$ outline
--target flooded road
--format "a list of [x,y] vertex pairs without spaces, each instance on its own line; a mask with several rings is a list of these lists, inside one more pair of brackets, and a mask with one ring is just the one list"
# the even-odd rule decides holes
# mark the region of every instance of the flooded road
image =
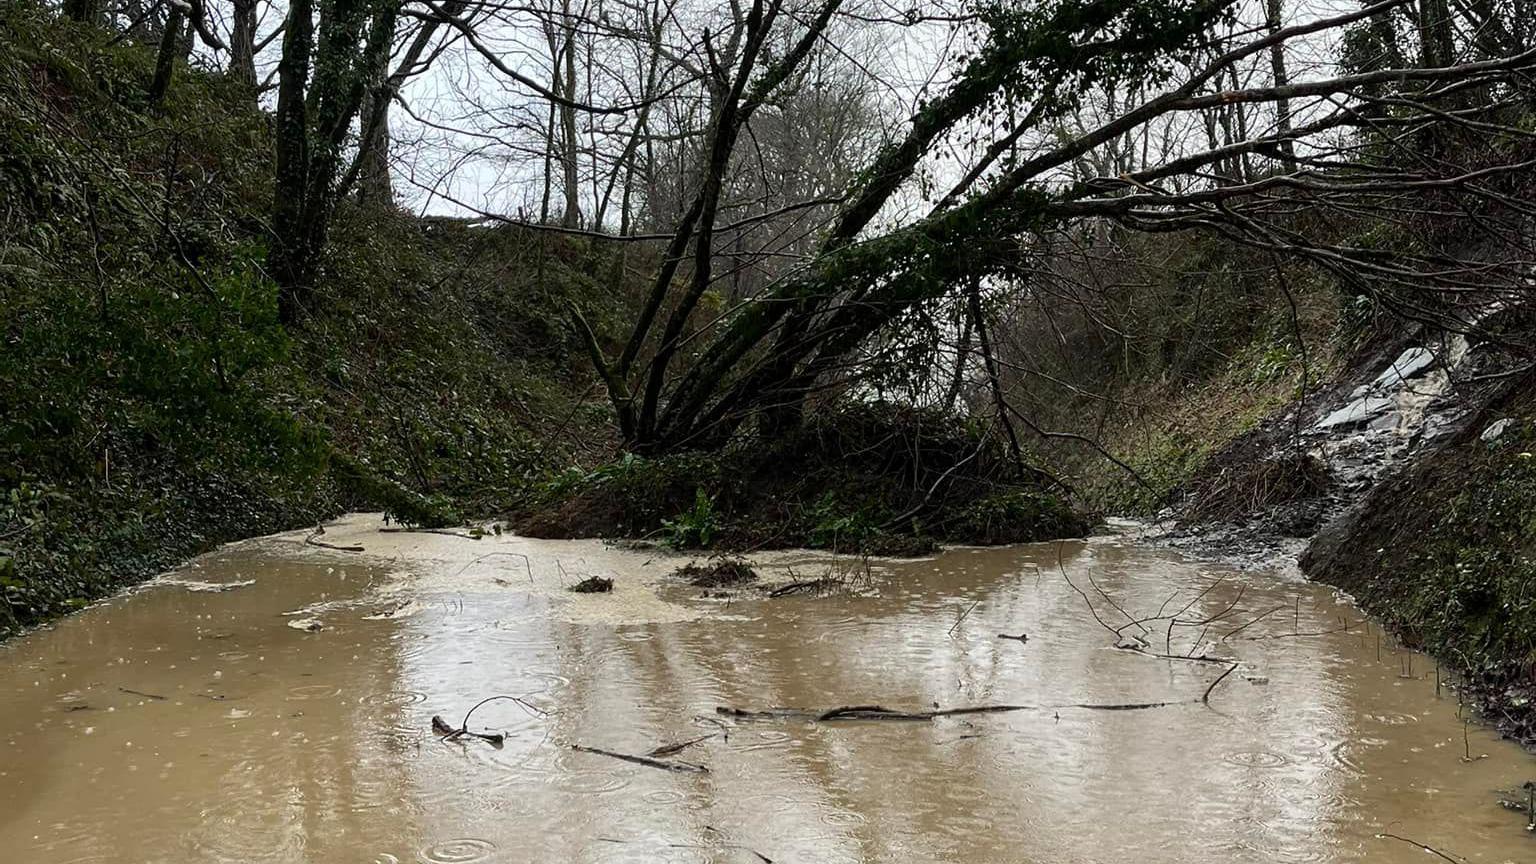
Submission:
[[[755,586],[708,593],[669,576],[686,558],[584,542],[378,533],[378,518],[359,515],[329,529],[324,541],[368,550],[352,555],[306,546],[301,533],[230,546],[144,588],[0,647],[0,840],[6,860],[33,862],[860,862],[1440,862],[1413,841],[1468,862],[1536,862],[1525,816],[1497,806],[1536,775],[1534,760],[1481,727],[1462,724],[1454,690],[1437,691],[1434,662],[1401,650],[1328,589],[1107,540],[1061,544],[1051,545],[947,552],[931,560],[872,563],[870,572],[805,556],[775,555],[763,570],[774,585],[834,571],[854,578],[834,590],[769,598]],[[900,720],[813,720],[810,715],[743,717],[716,711],[875,705],[908,712],[1005,704],[1029,709]],[[456,726],[480,699],[511,695],[475,710],[468,728],[505,735],[502,746],[433,734],[434,714]],[[571,748],[575,745],[634,756],[697,740],[660,760],[678,771]],[[590,574],[615,578],[613,594],[576,595],[563,589]]]

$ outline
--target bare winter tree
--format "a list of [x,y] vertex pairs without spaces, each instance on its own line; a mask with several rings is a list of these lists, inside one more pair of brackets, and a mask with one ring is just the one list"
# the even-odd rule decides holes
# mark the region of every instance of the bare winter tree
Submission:
[[[1328,75],[1302,81],[1243,86],[1237,68],[1265,60],[1275,44],[1334,34],[1401,8],[1395,1],[1273,30],[1262,26],[1210,57],[1201,40],[1233,8],[1225,3],[1130,4],[1089,1],[1026,11],[993,9],[988,16],[989,37],[945,93],[923,106],[903,138],[884,149],[852,189],[811,263],[719,321],[676,375],[669,374],[685,324],[703,290],[710,236],[696,225],[728,159],[718,153],[733,143],[728,127],[712,129],[708,182],[675,234],[651,299],[616,362],[589,340],[628,442],[641,450],[717,444],[753,416],[775,425],[792,421],[808,396],[863,369],[861,354],[881,329],[967,285],[1013,265],[1021,244],[1056,226],[1105,219],[1144,231],[1213,230],[1241,243],[1302,256],[1356,283],[1448,292],[1469,284],[1470,263],[1457,269],[1438,254],[1385,254],[1306,237],[1280,218],[1300,206],[1338,208],[1397,206],[1403,197],[1435,193],[1443,206],[1518,206],[1499,197],[1495,183],[1530,166],[1525,151],[1514,144],[1483,153],[1488,164],[1396,165],[1371,155],[1443,123],[1462,133],[1524,142],[1526,135],[1452,109],[1456,94],[1473,87],[1508,93],[1536,60],[1530,52],[1481,61]],[[1037,127],[1077,106],[1094,87],[1147,78],[1168,82],[1067,140],[1047,136],[1016,159],[971,181],[927,217],[891,229],[875,229],[874,221],[940,137],[954,132],[986,106],[1005,99],[1043,110],[1021,112]],[[1274,106],[1307,99],[1288,130],[1224,132],[1212,147],[1179,154],[1127,174],[1071,179],[1064,168],[1146,126],[1185,115],[1235,106]],[[692,240],[696,278],[679,287],[671,277]],[[1479,276],[1515,281],[1520,264],[1478,266]],[[1070,48],[1041,47],[1042,32],[1070,34]],[[1069,93],[1048,87],[1065,68],[1076,74]],[[660,338],[651,343],[653,321],[664,306],[672,310]],[[1199,58],[1185,77],[1174,79],[1174,57]],[[638,391],[629,377],[646,350],[651,354]],[[1230,170],[1253,157],[1270,160],[1264,172]],[[1297,168],[1284,171],[1284,143],[1295,149]]]

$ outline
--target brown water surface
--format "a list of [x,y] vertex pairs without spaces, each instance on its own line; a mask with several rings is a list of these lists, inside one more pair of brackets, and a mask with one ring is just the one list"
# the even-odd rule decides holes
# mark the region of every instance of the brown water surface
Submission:
[[[1433,661],[1401,651],[1331,590],[1266,574],[1241,573],[1109,539],[1062,545],[1060,574],[1055,545],[947,552],[931,560],[876,563],[867,578],[855,565],[780,554],[765,560],[771,581],[838,571],[858,578],[830,595],[765,598],[753,588],[711,598],[668,577],[683,559],[583,542],[379,533],[377,517],[355,516],[330,529],[326,541],[368,547],[362,556],[319,550],[290,535],[228,547],[156,582],[0,648],[0,860],[35,862],[802,862],[1441,862],[1397,834],[1470,862],[1536,862],[1524,816],[1497,806],[1536,771],[1530,757],[1475,724],[1464,732],[1454,690],[1437,693]],[[911,711],[1004,703],[1036,709],[905,722],[719,716],[716,707],[825,709],[864,703]],[[507,736],[499,749],[477,740],[443,742],[430,729],[434,713],[456,724],[476,701],[498,693],[519,696],[480,707],[469,725]],[[705,737],[674,756],[708,772],[670,771],[569,748],[574,744],[629,754]],[[593,572],[617,579],[613,595],[574,595],[561,588]],[[1241,664],[1200,701],[1227,665],[1147,656],[1194,653]],[[1143,637],[1148,647],[1129,651],[1090,614],[1085,595],[1108,627]],[[1173,613],[1187,605],[1172,636],[1165,620],[1127,626],[1127,618]],[[1167,706],[1122,711],[1074,706],[1167,702]]]

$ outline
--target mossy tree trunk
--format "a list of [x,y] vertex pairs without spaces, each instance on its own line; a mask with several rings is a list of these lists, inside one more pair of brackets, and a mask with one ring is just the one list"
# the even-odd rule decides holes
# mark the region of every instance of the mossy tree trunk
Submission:
[[268,270],[279,285],[279,316],[286,325],[296,323],[310,302],[337,197],[339,172],[345,141],[366,90],[369,73],[390,50],[400,3],[396,0],[291,0],[278,70],[278,101],[276,113],[276,170]]
[[255,60],[257,28],[257,0],[232,0],[229,73],[233,79],[254,90],[257,85]]
[[146,99],[152,108],[158,108],[163,101],[170,85],[179,51],[179,47],[185,37],[188,30],[185,13],[180,6],[173,5],[167,19],[158,48],[154,73]]

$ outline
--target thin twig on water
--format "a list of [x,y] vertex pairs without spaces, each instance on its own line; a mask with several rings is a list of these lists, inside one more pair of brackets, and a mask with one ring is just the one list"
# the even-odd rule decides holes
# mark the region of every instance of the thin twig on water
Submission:
[[1238,668],[1239,664],[1234,661],[1229,667],[1208,686],[1201,699],[1202,704],[1209,704],[1211,694],[1217,686],[1229,675]]
[[516,557],[523,560],[530,584],[534,582],[534,578],[531,568],[531,562],[527,555],[520,553],[504,551],[482,554],[464,565],[454,572],[452,576],[456,577],[466,570],[487,559],[500,556],[509,557]]
[[646,756],[641,756],[629,754],[576,744],[569,744],[570,749],[582,752],[605,756],[627,762],[674,772],[685,773],[708,773],[709,769],[705,766],[681,761],[667,761]]
[[972,603],[959,617],[946,634],[952,636],[955,631],[979,604],[981,600],[977,600]]
[[1093,605],[1089,597],[1071,580],[1064,568],[1062,553],[1063,541],[1058,541],[1056,561],[1059,572],[1067,583],[1084,601],[1090,613],[1100,626],[1117,637],[1121,636],[1118,630],[1110,625],[1102,619]]
[[711,733],[678,743],[667,745],[662,745],[654,748],[645,755],[654,758],[666,757],[674,755],[689,747],[720,736],[722,733]]
[[1422,851],[1427,852],[1453,864],[1463,864],[1465,859],[1455,857],[1419,841],[1392,833],[1383,832],[1376,835],[1378,839],[1390,839],[1416,846]]

